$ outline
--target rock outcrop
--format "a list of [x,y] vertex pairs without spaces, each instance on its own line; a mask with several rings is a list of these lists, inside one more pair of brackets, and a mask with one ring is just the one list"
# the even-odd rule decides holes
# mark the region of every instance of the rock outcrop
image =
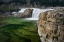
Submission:
[[37,22],[38,28],[38,33],[42,42],[64,42],[64,9],[63,8],[59,8],[54,10],[53,10],[40,13],[38,23]]
[[27,9],[22,13],[15,12],[11,14],[13,15],[11,16],[16,17],[27,18],[32,17],[32,13],[33,9]]
[[27,18],[32,17],[32,15],[33,9],[26,9],[21,16],[23,18]]

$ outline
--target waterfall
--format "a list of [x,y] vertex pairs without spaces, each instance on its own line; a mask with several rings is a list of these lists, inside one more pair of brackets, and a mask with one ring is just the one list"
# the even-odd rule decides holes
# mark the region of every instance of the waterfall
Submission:
[[39,14],[43,11],[42,9],[34,8],[33,9],[32,18],[38,18]]
[[54,10],[52,9],[43,9],[33,8],[32,18],[38,18],[40,13],[43,12],[50,10]]
[[[32,16],[31,18],[24,18],[27,20],[38,20],[38,17],[41,12],[44,12],[48,10],[54,10],[52,9],[43,9],[35,8],[30,8],[30,9],[32,9],[33,9]],[[23,8],[18,12],[22,12],[21,13],[23,12],[27,9],[29,9],[29,8]]]

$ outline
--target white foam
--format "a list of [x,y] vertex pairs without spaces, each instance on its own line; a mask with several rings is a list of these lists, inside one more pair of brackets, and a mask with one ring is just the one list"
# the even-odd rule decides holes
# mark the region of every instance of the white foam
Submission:
[[22,13],[28,8],[23,8],[18,12]]

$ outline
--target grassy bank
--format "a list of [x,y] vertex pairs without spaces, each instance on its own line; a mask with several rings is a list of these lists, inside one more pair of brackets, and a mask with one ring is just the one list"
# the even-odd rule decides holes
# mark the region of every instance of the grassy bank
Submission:
[[[2,20],[3,20],[4,23],[6,23],[7,25],[5,25],[0,27],[0,42],[40,42],[39,37],[37,32],[37,28],[36,25],[34,21],[26,21],[20,18],[3,18]],[[4,21],[5,20],[5,21]]]

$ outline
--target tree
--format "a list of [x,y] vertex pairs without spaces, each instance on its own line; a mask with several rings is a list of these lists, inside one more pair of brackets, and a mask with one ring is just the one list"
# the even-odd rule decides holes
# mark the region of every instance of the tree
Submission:
[[26,0],[27,4],[27,6],[31,7],[30,6],[30,0]]
[[2,2],[8,3],[9,2],[13,0],[2,0]]

